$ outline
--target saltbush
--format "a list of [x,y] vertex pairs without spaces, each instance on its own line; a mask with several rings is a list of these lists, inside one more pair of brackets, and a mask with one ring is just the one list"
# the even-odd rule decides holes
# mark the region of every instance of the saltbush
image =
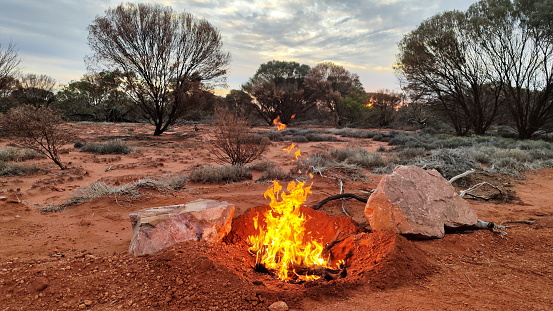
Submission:
[[192,169],[188,176],[188,180],[192,182],[207,183],[228,183],[235,182],[252,179],[252,175],[251,171],[247,168],[243,166],[229,165],[222,166],[208,166],[196,168]]

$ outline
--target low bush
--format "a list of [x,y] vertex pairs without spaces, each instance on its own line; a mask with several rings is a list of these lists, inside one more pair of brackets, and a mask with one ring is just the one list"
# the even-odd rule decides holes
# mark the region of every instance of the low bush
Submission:
[[235,182],[252,179],[252,175],[250,170],[244,166],[228,165],[223,166],[207,166],[199,168],[195,168],[191,170],[188,177],[189,181],[193,182],[208,183],[228,183]]
[[39,171],[40,169],[33,165],[26,165],[14,164],[3,161],[0,161],[0,176],[24,176],[31,175]]
[[343,137],[360,138],[372,138],[378,133],[372,131],[356,129],[347,128],[343,128],[341,129],[334,129],[330,130],[332,133]]
[[399,158],[403,160],[406,159],[413,159],[415,158],[427,156],[429,153],[426,149],[422,148],[412,147],[407,147],[409,148],[404,148],[399,151]]
[[337,178],[347,180],[364,180],[365,176],[362,168],[358,165],[345,162],[339,162],[329,157],[329,154],[319,154],[306,158],[302,158],[296,161],[296,167],[291,170],[294,172],[300,172],[305,175],[310,174],[318,174],[322,176],[329,176],[333,178]]
[[11,162],[21,162],[32,159],[40,158],[44,158],[44,156],[38,152],[32,149],[26,148],[22,148],[6,146],[7,147],[0,147],[0,161]]
[[262,172],[267,170],[276,166],[276,163],[272,161],[268,160],[263,160],[261,161],[255,162],[249,165],[248,168],[249,169],[253,171],[255,171]]
[[81,147],[80,152],[88,152],[96,154],[128,154],[132,152],[132,149],[124,141],[119,139],[109,141],[102,143],[86,143]]
[[347,148],[331,150],[330,154],[332,157],[341,162],[345,162],[350,164],[354,164],[365,168],[370,169],[377,167],[386,165],[386,161],[380,154],[368,152],[366,149],[359,147],[349,147]]
[[264,171],[260,177],[256,182],[266,182],[276,180],[287,180],[291,179],[291,177],[290,173],[287,173],[283,171],[280,167],[273,166]]

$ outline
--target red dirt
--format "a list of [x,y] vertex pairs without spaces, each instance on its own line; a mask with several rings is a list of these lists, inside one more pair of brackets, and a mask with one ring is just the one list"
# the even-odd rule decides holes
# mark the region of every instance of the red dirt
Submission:
[[[526,179],[516,180],[511,188],[521,200],[508,203],[469,200],[481,219],[499,223],[511,220],[534,220],[531,224],[513,223],[505,239],[489,231],[461,232],[447,235],[442,240],[412,241],[385,233],[359,233],[348,237],[331,248],[336,256],[348,256],[348,277],[334,281],[292,284],[279,281],[268,275],[253,271],[253,257],[246,252],[243,244],[182,243],[154,255],[135,258],[127,254],[131,231],[128,215],[134,211],[150,207],[185,203],[200,198],[222,200],[235,204],[237,208],[235,223],[267,202],[261,194],[270,186],[250,181],[223,185],[189,184],[179,191],[168,193],[146,190],[141,197],[108,196],[73,206],[56,213],[39,213],[42,206],[66,202],[74,190],[100,180],[113,185],[121,185],[146,177],[158,177],[166,174],[187,173],[194,165],[216,164],[205,145],[207,129],[202,126],[199,133],[192,132],[192,126],[182,126],[157,138],[149,135],[153,130],[148,126],[127,124],[70,124],[80,133],[82,141],[104,141],[110,138],[122,138],[137,150],[134,154],[101,156],[82,153],[68,145],[62,160],[70,163],[71,169],[63,172],[46,160],[30,160],[46,170],[32,176],[18,177],[0,177],[0,195],[9,198],[0,202],[0,310],[147,310],[266,310],[271,303],[282,300],[295,310],[553,310],[553,240],[553,169],[529,172]],[[348,146],[362,146],[373,152],[381,143],[351,138],[349,142],[299,143],[303,155]],[[335,180],[316,176],[307,204],[311,205],[339,191]],[[281,151],[289,142],[274,143],[267,157],[286,168],[293,166],[293,157]],[[367,181],[345,182],[345,192],[374,189],[381,176],[369,175]],[[348,200],[348,210],[361,228],[368,226],[363,216],[364,203]],[[320,210],[330,216],[342,216],[340,202],[334,200]],[[328,217],[338,223],[322,231],[330,233],[337,228],[351,228],[347,217]]]

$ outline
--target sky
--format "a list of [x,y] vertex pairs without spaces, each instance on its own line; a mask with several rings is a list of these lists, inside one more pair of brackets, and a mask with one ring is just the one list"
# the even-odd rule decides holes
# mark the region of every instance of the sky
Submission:
[[[385,89],[396,90],[400,87],[392,67],[396,61],[397,45],[404,35],[415,29],[422,21],[439,13],[452,10],[466,10],[475,0],[265,0],[153,0],[149,2],[170,6],[177,12],[185,11],[210,22],[222,34],[223,48],[233,56],[227,76],[227,87],[222,89],[238,89],[253,76],[260,65],[272,60],[293,61],[311,66],[324,61],[331,61],[358,75],[367,91],[376,91]],[[97,16],[104,16],[106,9],[117,6],[122,1],[104,0],[0,0],[0,45],[4,50],[11,41],[16,45],[21,59],[20,68],[21,73],[45,74],[54,78],[61,85],[80,79],[88,71],[84,58],[93,53],[88,45],[88,27]]]

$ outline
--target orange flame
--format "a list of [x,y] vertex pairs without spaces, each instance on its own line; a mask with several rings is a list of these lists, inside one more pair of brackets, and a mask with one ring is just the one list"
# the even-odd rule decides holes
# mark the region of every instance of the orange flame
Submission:
[[287,127],[286,124],[281,123],[280,120],[280,116],[279,116],[273,120],[273,124],[277,126],[277,130],[279,131],[283,130]]
[[283,150],[288,152],[289,154],[295,147],[296,149],[296,146],[293,142],[291,145],[285,148],[283,148]]
[[[249,250],[256,255],[256,265],[261,264],[267,269],[275,273],[279,279],[285,280],[296,278],[306,281],[319,279],[321,276],[311,275],[299,275],[294,269],[298,267],[313,267],[326,268],[330,267],[322,255],[324,248],[320,242],[310,240],[305,228],[307,217],[300,212],[301,207],[310,191],[311,186],[305,186],[305,182],[290,182],[287,186],[287,193],[282,191],[282,186],[275,180],[273,186],[264,193],[264,197],[270,199],[270,209],[264,214],[265,220],[265,226],[261,227],[258,216],[253,219],[255,229],[260,231],[257,236],[248,236]],[[283,149],[289,153],[295,150],[294,154],[297,160],[301,155],[300,149],[294,143]],[[273,121],[280,131],[286,128],[285,124],[280,123],[280,116]],[[309,173],[310,178],[314,176]]]
[[324,246],[316,241],[308,241],[304,224],[308,218],[300,212],[300,208],[310,191],[311,186],[304,186],[305,182],[290,182],[287,187],[287,193],[282,191],[282,186],[274,180],[273,186],[264,193],[265,197],[270,199],[270,209],[265,214],[266,227],[261,228],[257,218],[254,219],[254,227],[259,230],[259,236],[248,236],[248,243],[252,246],[248,249],[256,255],[256,264],[263,264],[265,268],[275,273],[277,277],[283,280],[288,280],[295,276],[302,280],[309,280],[318,279],[318,276],[299,275],[293,270],[297,267],[328,267],[327,261],[323,257]]

